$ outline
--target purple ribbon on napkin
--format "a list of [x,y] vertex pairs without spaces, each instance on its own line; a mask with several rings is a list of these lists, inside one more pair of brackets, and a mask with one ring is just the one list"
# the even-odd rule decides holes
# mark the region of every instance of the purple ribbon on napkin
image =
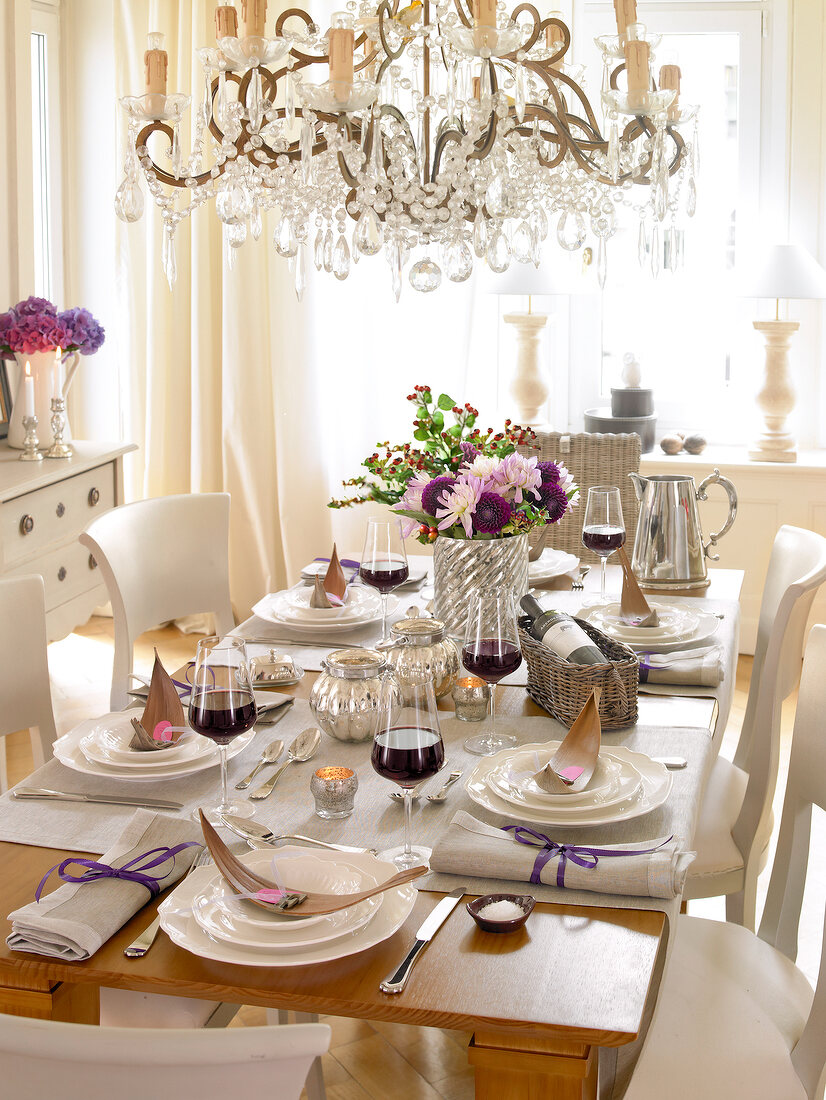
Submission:
[[[71,857],[52,867],[42,878],[35,892],[35,898],[39,903],[43,887],[50,876],[55,870],[64,882],[83,884],[103,879],[116,878],[139,883],[148,889],[152,898],[156,897],[161,891],[160,880],[166,878],[174,868],[175,857],[183,850],[192,846],[203,847],[197,842],[191,841],[179,844],[174,847],[158,847],[145,852],[119,867],[115,867],[90,859]],[[171,859],[173,865],[164,873],[156,877],[145,873],[166,863]],[[76,875],[66,869],[73,864],[84,868],[83,874]]]
[[[340,565],[343,567],[350,568],[358,570],[360,567],[360,562],[350,559],[339,559]],[[325,562],[329,563],[331,559],[327,557],[317,557],[313,559],[316,562]]]
[[565,870],[568,860],[585,869],[593,869],[599,864],[599,857],[619,857],[653,853],[673,840],[673,835],[652,848],[627,850],[607,849],[584,846],[560,844],[543,834],[524,826],[514,825],[504,827],[503,831],[513,832],[515,840],[520,843],[542,848],[536,857],[534,867],[529,881],[533,884],[541,884],[541,871],[547,862],[555,856],[559,856],[557,871],[557,887],[565,888]]

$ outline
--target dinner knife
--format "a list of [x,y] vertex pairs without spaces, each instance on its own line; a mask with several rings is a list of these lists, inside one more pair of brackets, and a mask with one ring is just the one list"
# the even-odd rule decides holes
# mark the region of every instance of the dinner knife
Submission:
[[18,800],[33,799],[121,805],[172,811],[180,811],[184,808],[181,803],[148,798],[134,798],[126,796],[115,795],[111,796],[64,792],[47,789],[28,787],[17,787],[11,792],[11,796]]
[[467,891],[465,886],[456,889],[441,900],[432,911],[417,931],[415,943],[397,969],[380,983],[380,990],[387,994],[399,993],[404,989],[411,970],[419,955],[450,915]]

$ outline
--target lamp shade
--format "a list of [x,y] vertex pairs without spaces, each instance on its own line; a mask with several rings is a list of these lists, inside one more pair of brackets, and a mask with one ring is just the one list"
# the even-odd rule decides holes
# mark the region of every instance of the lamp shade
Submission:
[[598,289],[595,278],[590,279],[582,274],[582,254],[549,257],[546,250],[538,268],[531,263],[512,262],[504,273],[496,274],[485,265],[482,287],[486,293],[501,295],[565,295],[595,293]]
[[744,297],[784,299],[826,299],[826,271],[802,245],[774,245],[753,268],[743,272],[740,277],[740,295]]

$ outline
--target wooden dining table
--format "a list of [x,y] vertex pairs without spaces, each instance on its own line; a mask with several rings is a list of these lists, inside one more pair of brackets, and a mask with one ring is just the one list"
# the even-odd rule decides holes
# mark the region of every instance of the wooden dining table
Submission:
[[[408,920],[391,938],[361,953],[330,962],[291,968],[247,967],[203,959],[176,946],[163,934],[143,959],[126,959],[122,951],[151,920],[158,903],[150,902],[88,960],[72,963],[14,952],[0,944],[0,1013],[96,1024],[99,1019],[99,990],[101,986],[316,1013],[471,1031],[468,1058],[475,1070],[476,1100],[592,1100],[596,1097],[599,1048],[620,1047],[637,1039],[655,992],[668,938],[665,913],[652,909],[539,902],[524,930],[507,936],[481,932],[459,904],[423,954],[402,994],[384,995],[378,986],[413,945],[417,928],[444,895],[422,888]],[[38,881],[51,867],[77,851],[0,842],[0,881],[6,914],[31,901]],[[673,725],[692,726],[717,720],[707,701],[674,695],[665,699],[640,696],[640,721],[666,707]],[[497,699],[497,713],[514,718],[544,714],[519,687],[501,687]],[[708,595],[736,599],[743,574],[718,570]],[[296,687],[282,690],[307,699],[315,674],[310,673]],[[466,900],[478,893],[469,877]]]

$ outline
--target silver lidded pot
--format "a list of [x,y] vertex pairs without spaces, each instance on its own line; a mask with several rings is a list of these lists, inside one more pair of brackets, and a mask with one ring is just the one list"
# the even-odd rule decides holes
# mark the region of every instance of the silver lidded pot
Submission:
[[436,699],[441,698],[449,694],[459,674],[460,664],[458,649],[452,639],[446,635],[446,627],[443,621],[429,617],[407,617],[396,622],[391,628],[394,644],[388,653],[388,665],[395,671],[404,692],[404,683],[412,673],[424,672],[433,679]]
[[355,647],[332,651],[322,663],[322,671],[314,683],[309,700],[311,710],[319,727],[328,735],[336,740],[348,742],[362,742],[370,740],[374,736],[377,720],[380,689],[383,675],[388,667],[386,655],[376,650]]

